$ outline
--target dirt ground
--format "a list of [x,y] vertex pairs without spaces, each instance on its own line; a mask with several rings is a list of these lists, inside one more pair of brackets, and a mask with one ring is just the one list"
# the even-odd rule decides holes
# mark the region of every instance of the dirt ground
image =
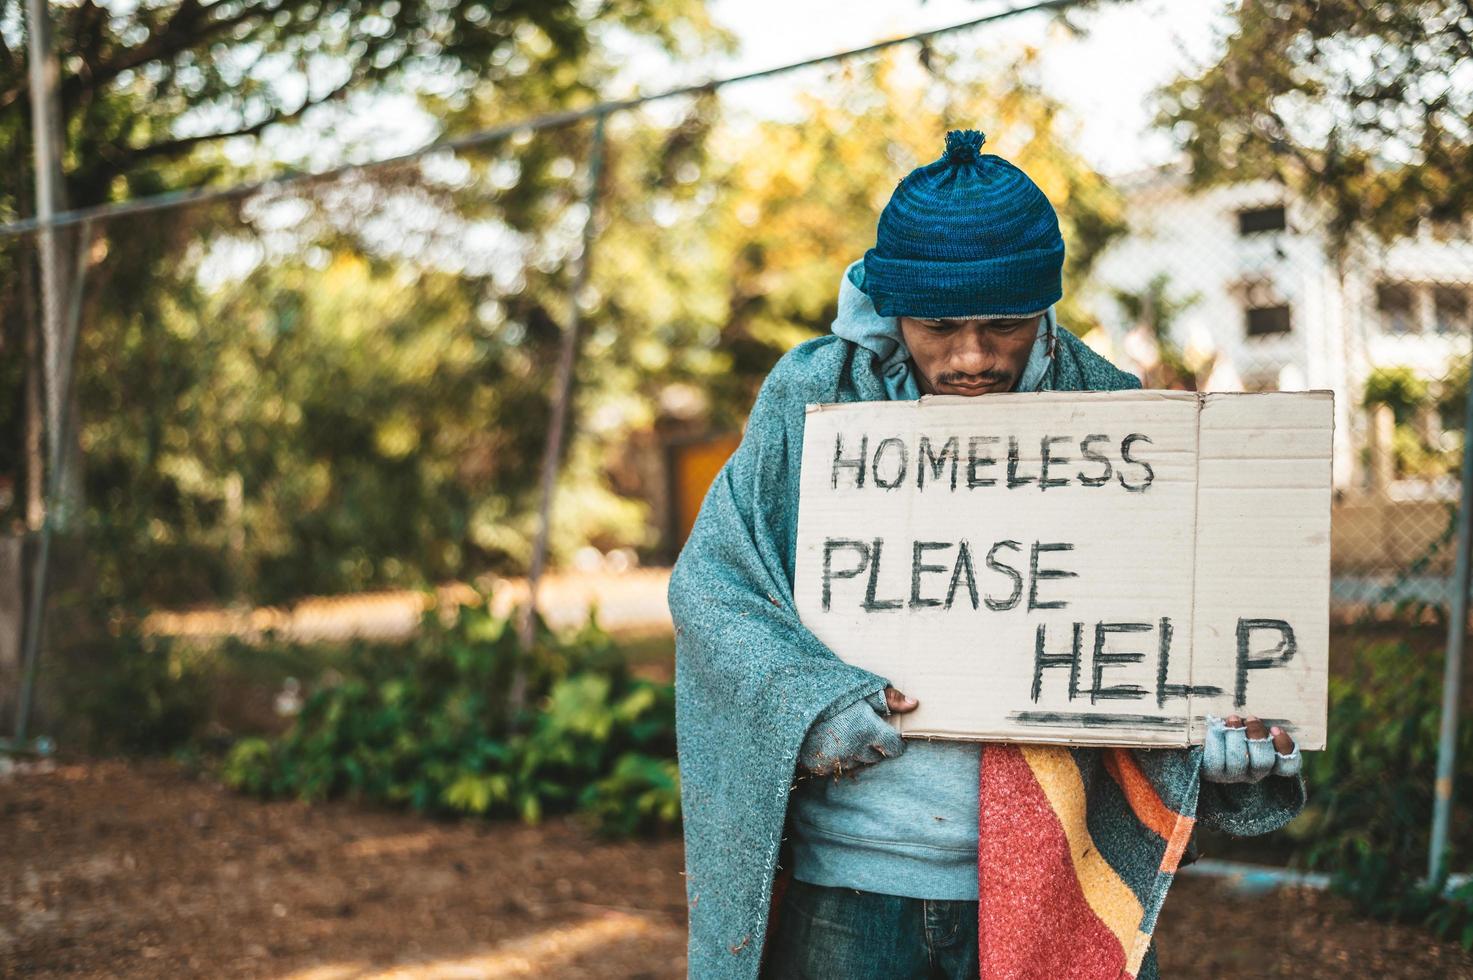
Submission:
[[[663,978],[684,976],[684,907],[680,840],[609,843],[591,838],[567,820],[532,828],[516,824],[441,823],[346,805],[261,804],[189,775],[168,763],[66,762],[47,772],[23,771],[0,777],[0,977],[267,977],[282,980],[346,980],[350,978]],[[1229,893],[1218,881],[1183,877],[1167,903],[1158,934],[1164,976],[1179,978],[1242,976],[1314,978],[1473,978],[1473,956],[1414,929],[1358,919],[1340,899],[1312,892],[1279,892],[1248,898]]]

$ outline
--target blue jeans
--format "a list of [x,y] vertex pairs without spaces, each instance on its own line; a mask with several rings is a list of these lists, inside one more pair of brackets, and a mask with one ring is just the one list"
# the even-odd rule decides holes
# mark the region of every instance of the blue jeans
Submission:
[[978,976],[978,901],[917,899],[845,888],[823,886],[792,879],[780,903],[774,934],[766,954],[762,980],[976,980]]

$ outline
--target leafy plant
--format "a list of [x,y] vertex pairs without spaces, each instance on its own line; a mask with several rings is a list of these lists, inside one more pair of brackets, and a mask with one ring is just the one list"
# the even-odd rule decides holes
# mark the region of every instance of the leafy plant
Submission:
[[680,821],[679,775],[676,760],[666,758],[655,758],[638,753],[626,753],[618,759],[610,775],[585,788],[580,797],[580,807],[593,815],[611,833],[629,834],[676,824]]
[[1359,232],[1368,231],[1386,240],[1414,232],[1422,219],[1456,224],[1473,212],[1473,153],[1461,122],[1470,114],[1468,87],[1452,89],[1435,82],[1473,54],[1473,34],[1465,28],[1466,6],[1451,0],[1367,4],[1357,0],[1320,0],[1314,3],[1264,3],[1240,0],[1225,11],[1234,21],[1214,64],[1176,79],[1161,92],[1160,122],[1179,137],[1199,185],[1267,178],[1314,199],[1326,214],[1332,249],[1338,251]]
[[[1306,755],[1306,778],[1312,789],[1309,808],[1289,829],[1299,841],[1298,858],[1311,867],[1332,873],[1335,889],[1353,899],[1364,912],[1387,918],[1418,922],[1473,947],[1473,909],[1466,894],[1448,899],[1424,883],[1435,778],[1441,694],[1441,658],[1420,653],[1403,642],[1378,642],[1362,647],[1349,676],[1331,677],[1329,727],[1333,734],[1325,751]],[[1473,840],[1468,821],[1455,819],[1447,866],[1457,868],[1473,854]],[[1459,758],[1473,758],[1473,717],[1464,715],[1457,734]],[[1464,765],[1456,777],[1455,799],[1473,800],[1473,768]]]
[[[237,743],[222,766],[221,777],[232,787],[261,796],[293,796],[307,800],[345,798],[402,805],[423,813],[514,817],[534,823],[547,814],[582,811],[604,832],[623,834],[667,828],[679,822],[679,781],[674,759],[674,699],[672,686],[634,677],[608,636],[593,625],[567,640],[559,640],[541,625],[533,649],[523,650],[511,625],[482,605],[462,607],[448,618],[433,610],[425,615],[418,641],[409,648],[361,644],[352,649],[337,680],[310,693],[293,727],[278,740],[247,739]],[[526,671],[530,706],[514,712],[504,696],[518,664]]]

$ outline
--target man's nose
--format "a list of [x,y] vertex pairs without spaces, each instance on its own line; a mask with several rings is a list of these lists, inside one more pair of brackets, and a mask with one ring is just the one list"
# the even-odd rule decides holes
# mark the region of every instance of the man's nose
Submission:
[[953,353],[954,370],[969,375],[978,375],[991,368],[996,358],[992,342],[985,329],[974,325],[966,325],[959,333],[957,345]]

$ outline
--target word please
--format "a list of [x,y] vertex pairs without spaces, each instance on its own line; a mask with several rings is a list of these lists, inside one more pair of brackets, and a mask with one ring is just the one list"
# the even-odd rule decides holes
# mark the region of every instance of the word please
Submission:
[[1153,441],[1143,433],[1130,433],[1119,439],[1106,434],[1089,434],[1083,437],[1044,435],[1038,442],[1037,456],[1032,456],[1032,440],[1026,449],[1018,436],[1007,436],[1005,455],[1001,435],[968,435],[964,455],[961,436],[952,436],[938,444],[928,436],[920,436],[913,450],[904,438],[894,436],[873,440],[866,434],[846,441],[843,434],[836,434],[832,464],[831,487],[837,490],[840,486],[894,490],[912,481],[919,490],[938,483],[952,490],[1000,486],[1010,489],[1033,486],[1042,491],[1072,485],[1094,488],[1117,484],[1129,492],[1144,492],[1155,479],[1151,463],[1140,457],[1140,447]]
[[[974,611],[984,605],[995,612],[1016,608],[1023,600],[1026,576],[1027,610],[1063,608],[1066,604],[1062,599],[1045,600],[1038,595],[1041,581],[1077,577],[1077,572],[1042,564],[1051,553],[1073,551],[1075,545],[1062,542],[1033,542],[1027,551],[1027,563],[1023,565],[1024,547],[1019,541],[1003,540],[991,544],[982,560],[984,570],[1000,588],[994,592],[979,589],[977,563],[970,542],[913,541],[910,559],[911,569],[909,598],[885,598],[878,595],[885,540],[879,536],[868,541],[830,537],[823,544],[822,610],[831,611],[834,580],[855,579],[868,569],[867,586],[859,606],[867,612],[882,612],[907,608],[940,607],[950,610],[960,594]],[[956,547],[955,559],[945,565],[927,562],[927,553],[944,551]],[[949,571],[949,583],[942,594],[940,585]]]

